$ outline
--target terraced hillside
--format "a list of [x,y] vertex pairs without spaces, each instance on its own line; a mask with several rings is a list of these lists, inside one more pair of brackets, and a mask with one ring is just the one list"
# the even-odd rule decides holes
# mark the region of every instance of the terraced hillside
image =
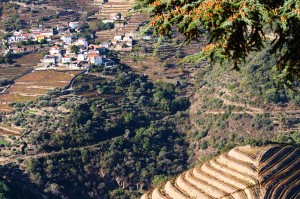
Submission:
[[0,94],[0,111],[6,111],[10,109],[8,104],[12,102],[20,102],[28,100],[33,100],[37,98],[46,94],[50,90],[57,88],[63,88],[68,85],[71,80],[76,74],[80,73],[80,71],[54,71],[50,70],[48,71],[34,71],[27,74],[15,80],[15,83],[10,85],[5,91]]
[[209,161],[195,167],[183,173],[174,179],[166,183],[143,195],[141,199],[166,199],[175,198],[173,199],[206,198],[285,198],[300,198],[300,162],[299,158],[300,154],[300,149],[292,146],[284,146],[274,145],[266,147],[253,147],[247,146],[241,147],[237,147]]

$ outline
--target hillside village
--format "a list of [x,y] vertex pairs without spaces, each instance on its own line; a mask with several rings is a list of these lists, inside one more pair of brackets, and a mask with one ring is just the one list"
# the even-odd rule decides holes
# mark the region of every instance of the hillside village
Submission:
[[[133,12],[132,13],[133,1],[120,1],[116,0],[108,1],[94,1],[82,2],[79,0],[76,3],[66,2],[62,5],[60,1],[41,1],[15,2],[11,1],[3,2],[3,11],[1,17],[0,31],[3,32],[0,43],[0,85],[0,110],[5,111],[10,109],[8,105],[12,102],[28,100],[44,95],[46,91],[56,88],[59,84],[59,88],[65,88],[73,76],[84,70],[88,70],[93,66],[102,66],[108,68],[116,64],[115,60],[118,60],[118,53],[124,53],[130,56],[135,46],[140,40],[146,42],[151,41],[151,35],[136,36],[141,27],[147,19],[146,14]],[[51,70],[62,72],[56,74],[59,78],[52,79],[54,76],[43,73],[39,74],[38,71],[48,71],[52,74]],[[14,27],[7,25],[11,17],[15,22]],[[29,75],[33,78],[28,82]],[[84,8],[78,5],[88,5]],[[62,74],[62,73],[68,73],[72,76]],[[25,83],[22,79],[26,79]],[[42,77],[46,79],[39,79]]]
[[[106,65],[114,62],[106,57],[106,53],[109,51],[131,52],[137,39],[149,40],[152,38],[148,35],[137,38],[137,33],[141,24],[138,16],[133,16],[129,17],[129,12],[133,6],[132,2],[112,1],[107,2],[103,1],[94,1],[95,5],[99,6],[99,12],[96,12],[92,22],[79,20],[67,21],[61,21],[56,25],[44,23],[34,24],[29,28],[15,30],[11,31],[6,31],[2,40],[2,44],[8,48],[4,51],[4,55],[8,55],[29,54],[38,51],[41,47],[46,46],[48,50],[40,61],[37,66],[38,70],[46,69],[75,70],[81,70],[90,65]],[[91,23],[100,23],[104,30],[95,31],[94,39],[83,37],[82,36],[91,25]],[[31,6],[20,4],[31,10]],[[69,13],[71,10],[67,9]]]
[[[0,194],[6,185],[15,199],[56,198],[70,199],[83,198],[119,199],[190,198],[255,198],[284,195],[291,196],[300,196],[299,172],[300,114],[300,98],[298,93],[280,90],[272,79],[271,73],[275,59],[265,51],[252,54],[241,72],[231,71],[232,63],[225,63],[220,67],[205,60],[198,63],[186,63],[183,59],[200,51],[206,43],[205,38],[181,46],[186,40],[178,30],[172,30],[171,38],[164,38],[159,46],[155,48],[158,38],[152,35],[151,29],[143,35],[139,34],[150,20],[149,14],[136,12],[134,0],[4,0],[0,2]],[[159,1],[164,2],[180,2],[176,1]]]

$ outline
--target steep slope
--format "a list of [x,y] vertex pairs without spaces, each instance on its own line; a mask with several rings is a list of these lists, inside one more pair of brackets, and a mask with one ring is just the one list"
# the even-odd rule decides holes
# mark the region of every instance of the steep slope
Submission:
[[241,147],[237,147],[213,159],[195,167],[183,173],[174,179],[159,187],[143,195],[140,199],[167,199],[172,198],[177,199],[200,198],[254,198],[298,198],[300,191],[300,174],[299,170],[300,166],[300,148],[289,146],[274,145],[266,147],[253,147],[247,146]]
[[[221,65],[217,65],[201,67],[195,76],[196,82],[194,94],[191,100],[190,115],[190,121],[192,129],[188,135],[191,144],[190,149],[194,151],[194,159],[202,159],[215,152],[218,153],[235,146],[248,145],[259,145],[270,142],[296,144],[300,143],[299,135],[300,129],[300,97],[299,93],[283,87],[274,77],[274,68],[272,68],[276,62],[276,57],[270,56],[267,48],[262,52],[251,54],[244,64],[242,64],[240,72],[233,71],[231,63],[225,63]],[[295,90],[299,90],[299,86],[295,86]]]

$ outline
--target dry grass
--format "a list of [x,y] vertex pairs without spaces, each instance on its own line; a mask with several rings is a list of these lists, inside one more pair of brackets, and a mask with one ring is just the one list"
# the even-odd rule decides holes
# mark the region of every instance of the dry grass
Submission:
[[48,71],[35,71],[28,74],[16,80],[14,84],[8,89],[8,93],[0,96],[0,110],[8,110],[11,108],[7,105],[12,102],[23,102],[27,100],[32,101],[45,94],[50,90],[58,87],[63,88],[68,85],[68,84],[73,77],[81,71],[56,71],[50,70]]

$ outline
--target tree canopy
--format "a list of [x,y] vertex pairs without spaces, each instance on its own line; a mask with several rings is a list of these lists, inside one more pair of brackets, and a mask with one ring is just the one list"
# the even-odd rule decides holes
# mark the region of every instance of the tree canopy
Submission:
[[175,27],[180,33],[184,35],[187,42],[194,40],[200,40],[204,35],[208,37],[207,43],[199,54],[191,56],[190,60],[198,61],[208,58],[212,61],[216,61],[221,62],[228,59],[234,63],[234,69],[240,70],[240,65],[251,51],[259,51],[263,48],[265,43],[271,40],[270,45],[270,53],[278,55],[278,61],[274,67],[279,71],[279,80],[292,86],[295,81],[299,81],[300,75],[300,1],[290,0],[136,0],[138,5],[150,12],[152,16],[149,27],[153,28],[154,34],[162,36],[171,36],[172,28]]

